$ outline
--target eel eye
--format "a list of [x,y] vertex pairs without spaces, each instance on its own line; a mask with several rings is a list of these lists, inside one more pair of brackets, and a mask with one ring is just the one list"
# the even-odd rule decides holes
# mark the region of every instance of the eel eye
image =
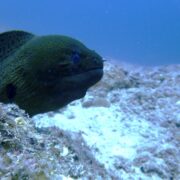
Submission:
[[80,59],[80,57],[78,53],[77,52],[73,52],[72,56],[71,57],[72,62],[75,64],[79,63]]

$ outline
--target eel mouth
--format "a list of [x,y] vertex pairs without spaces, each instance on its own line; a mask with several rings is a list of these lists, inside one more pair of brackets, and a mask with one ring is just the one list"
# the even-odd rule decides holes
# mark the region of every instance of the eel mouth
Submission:
[[77,68],[70,69],[68,73],[64,74],[63,77],[69,77],[83,75],[88,74],[92,74],[90,75],[95,76],[91,73],[95,73],[95,75],[98,74],[100,75],[101,73],[103,76],[103,67],[95,67],[97,68],[92,68],[84,70],[80,69],[75,69]]
[[90,69],[87,71],[71,75],[65,76],[59,80],[56,84],[57,90],[63,90],[67,91],[86,90],[90,87],[97,83],[103,76],[103,69],[101,68],[92,68],[94,69]]
[[[90,69],[86,71],[83,73],[81,74],[88,79],[96,79],[98,81],[102,78],[103,74],[103,69],[101,68],[92,68],[94,69]],[[81,75],[80,73],[79,75]]]
[[102,78],[103,74],[103,69],[101,68],[91,68],[93,69],[89,69],[83,72],[79,72],[68,76],[65,76],[73,79],[75,79],[76,78],[81,84],[87,82],[92,82],[92,81],[96,83],[98,81]]
[[93,79],[97,79],[97,81],[101,79],[103,75],[103,69],[101,68],[92,68],[94,69],[90,69],[82,72],[79,72],[67,75],[68,76],[64,76],[64,78],[68,78],[77,79],[78,82],[78,80],[81,81],[83,83],[84,80],[88,80],[86,81]]

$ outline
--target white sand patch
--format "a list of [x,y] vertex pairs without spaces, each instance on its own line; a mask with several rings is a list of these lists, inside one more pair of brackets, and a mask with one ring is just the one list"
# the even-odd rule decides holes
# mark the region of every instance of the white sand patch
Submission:
[[131,116],[127,117],[126,116],[117,106],[111,106],[111,108],[105,108],[101,107],[97,108],[82,108],[80,102],[77,101],[77,104],[72,106],[70,104],[67,109],[67,110],[60,114],[56,114],[52,117],[44,116],[35,118],[37,127],[43,127],[56,126],[63,130],[75,132],[81,132],[82,136],[87,144],[89,148],[91,148],[94,155],[96,159],[108,169],[114,169],[114,164],[117,157],[120,157],[129,161],[132,162],[137,155],[137,150],[139,149],[150,141],[156,138],[158,133],[159,133],[157,128],[155,128],[153,124],[135,116]]

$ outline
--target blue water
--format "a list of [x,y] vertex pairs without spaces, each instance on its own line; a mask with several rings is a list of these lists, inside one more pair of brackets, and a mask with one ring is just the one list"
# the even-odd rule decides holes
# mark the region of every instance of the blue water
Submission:
[[7,0],[1,1],[0,8],[0,31],[15,29],[20,29],[29,31],[39,35],[44,34],[65,34],[76,38],[82,41],[89,47],[95,50],[107,59],[111,58],[138,64],[152,65],[169,64],[180,63],[180,0],[88,0],[31,0],[27,1],[23,0]]

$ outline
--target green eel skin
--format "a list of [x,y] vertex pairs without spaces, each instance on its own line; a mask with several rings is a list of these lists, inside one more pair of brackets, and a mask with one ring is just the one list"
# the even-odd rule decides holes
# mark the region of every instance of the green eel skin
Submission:
[[103,77],[103,61],[101,56],[86,47],[80,42],[72,38],[65,36],[57,35],[37,36],[27,32],[21,31],[8,31],[0,34],[0,102],[7,103],[15,103],[28,112],[31,116],[40,113],[42,113],[58,109],[77,99],[84,97],[88,88],[98,82]]

